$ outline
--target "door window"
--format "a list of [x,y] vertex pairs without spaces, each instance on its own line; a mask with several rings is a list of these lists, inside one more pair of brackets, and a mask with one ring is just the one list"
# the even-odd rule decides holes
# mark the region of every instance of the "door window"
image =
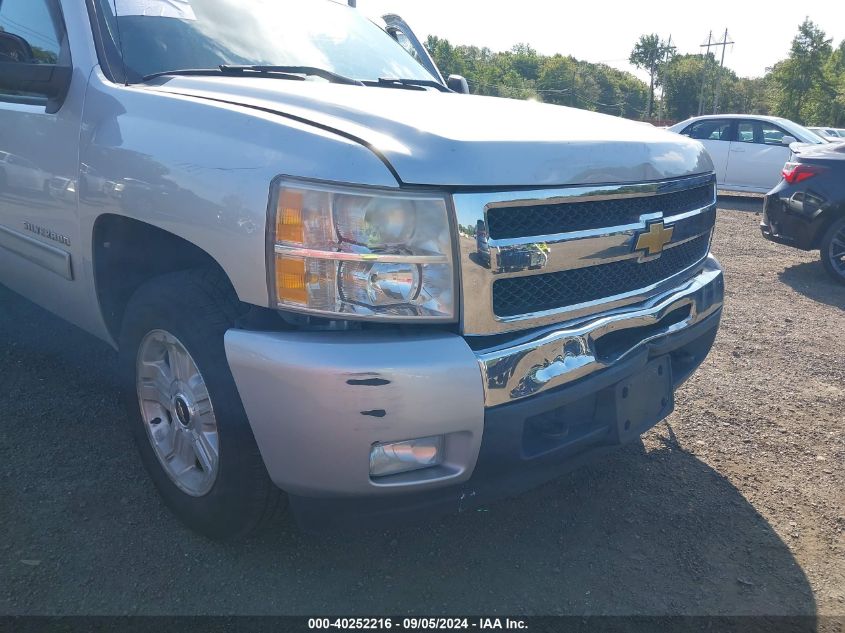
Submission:
[[743,121],[738,124],[737,128],[736,141],[744,143],[757,143],[761,142],[762,134],[759,122]]
[[683,131],[682,134],[697,140],[715,140],[730,141],[730,136],[731,122],[723,120],[703,120],[692,124]]
[[737,127],[737,142],[779,146],[783,146],[783,137],[790,135],[778,126],[767,122],[755,121],[741,121]]
[[422,64],[424,63],[414,45],[405,33],[401,29],[395,28],[389,28],[388,32],[418,63]]
[[[52,0],[0,0],[0,31],[9,37],[0,37],[0,62],[16,62],[34,64],[57,64],[61,55],[64,38],[64,29],[56,6]],[[11,97],[20,97],[21,93],[0,89],[0,100],[7,100]]]
[[0,30],[10,34],[19,36],[29,43],[32,49],[33,58],[29,60],[16,59],[7,48],[0,50],[0,57],[5,56],[13,57],[3,61],[28,61],[32,63],[38,63],[57,64],[61,48],[61,36],[56,26],[46,0],[0,0]]
[[783,145],[783,140],[784,136],[791,136],[790,134],[777,126],[769,123],[761,123],[762,135],[763,143],[769,145]]

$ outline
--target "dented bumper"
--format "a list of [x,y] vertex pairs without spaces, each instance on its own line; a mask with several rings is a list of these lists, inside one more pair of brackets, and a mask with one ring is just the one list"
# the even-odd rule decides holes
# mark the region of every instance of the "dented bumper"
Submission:
[[[476,357],[462,337],[450,333],[408,334],[397,332],[316,332],[262,333],[230,330],[225,339],[228,360],[260,450],[272,481],[288,493],[311,496],[381,495],[459,483],[469,478],[479,453],[484,422],[484,391]],[[446,461],[438,467],[376,480],[370,478],[369,457],[372,444],[399,441],[444,434]]]
[[[354,332],[286,333],[231,331],[226,336],[227,357],[271,479],[290,495],[292,506],[304,527],[317,528],[354,521],[412,518],[435,511],[456,511],[532,487],[635,438],[672,411],[674,390],[702,363],[716,338],[723,299],[723,277],[717,262],[710,258],[701,273],[681,286],[639,307],[607,314],[582,323],[546,330],[495,348],[474,351],[463,337],[449,333]],[[440,466],[383,478],[369,477],[369,454],[373,444],[439,435],[445,438],[445,459]]]

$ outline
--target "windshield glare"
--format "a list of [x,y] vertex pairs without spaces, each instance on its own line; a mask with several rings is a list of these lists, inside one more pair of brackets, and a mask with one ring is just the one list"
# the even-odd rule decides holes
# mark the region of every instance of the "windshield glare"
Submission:
[[386,33],[354,9],[329,0],[99,0],[109,35],[122,55],[129,80],[134,82],[154,73],[185,69],[213,69],[223,65],[312,66],[358,80],[389,78],[432,80],[432,76],[407,52]]

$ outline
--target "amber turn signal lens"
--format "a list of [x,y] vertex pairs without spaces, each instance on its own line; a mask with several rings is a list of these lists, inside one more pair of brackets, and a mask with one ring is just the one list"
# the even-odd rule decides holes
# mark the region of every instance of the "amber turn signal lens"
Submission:
[[282,190],[279,197],[276,219],[276,237],[277,241],[302,244],[304,240],[303,211],[303,193],[298,191]]
[[276,273],[277,297],[281,300],[305,306],[308,302],[307,281],[307,269],[305,260],[300,258],[282,257],[276,257]]

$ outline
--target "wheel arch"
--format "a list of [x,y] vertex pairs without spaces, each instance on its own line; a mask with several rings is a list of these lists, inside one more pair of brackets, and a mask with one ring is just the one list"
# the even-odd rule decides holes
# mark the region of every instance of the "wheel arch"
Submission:
[[819,219],[816,232],[813,237],[810,250],[820,249],[825,235],[832,224],[840,219],[845,218],[845,201],[843,203],[826,211]]
[[234,292],[234,285],[224,269],[207,251],[186,239],[152,224],[117,214],[103,214],[94,222],[92,238],[92,263],[95,291],[103,321],[113,341],[118,341],[121,326],[129,300],[141,285],[152,279],[165,274],[193,268],[214,268],[226,279]]

